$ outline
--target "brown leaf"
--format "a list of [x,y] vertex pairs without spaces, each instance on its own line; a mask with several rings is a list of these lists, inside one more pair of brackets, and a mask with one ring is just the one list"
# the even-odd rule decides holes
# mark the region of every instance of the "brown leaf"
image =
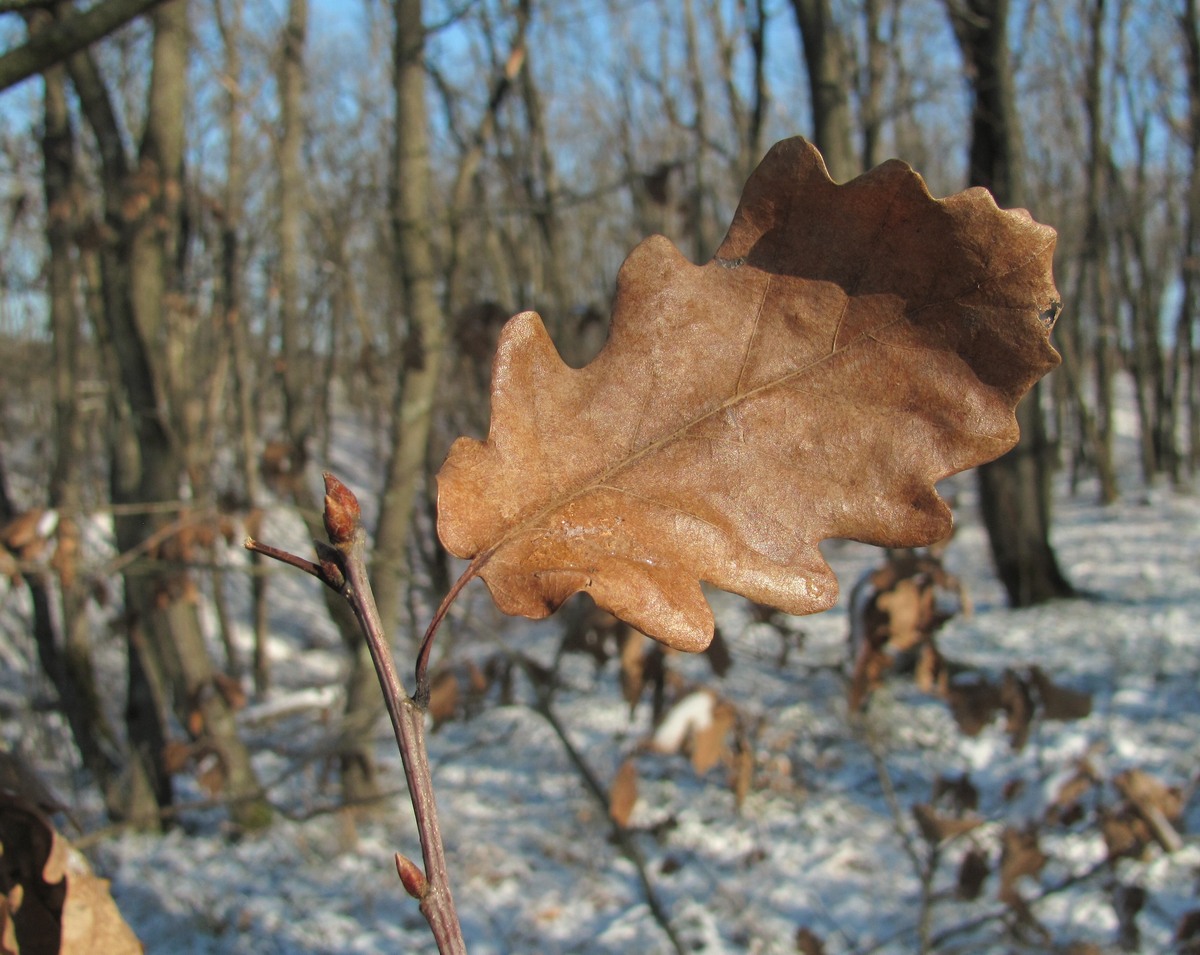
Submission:
[[1047,822],[1053,824],[1072,825],[1084,816],[1083,798],[1094,789],[1100,781],[1090,760],[1085,757],[1078,761],[1075,772],[1060,785],[1051,803],[1047,808],[1045,817]]
[[1038,666],[1032,666],[1029,671],[1030,681],[1038,697],[1044,718],[1052,720],[1069,721],[1086,718],[1091,713],[1092,699],[1090,694],[1057,685]]
[[195,777],[201,788],[211,797],[216,798],[224,791],[228,778],[228,772],[224,761],[216,751],[201,753],[196,760]]
[[956,895],[959,899],[970,901],[978,899],[981,894],[983,884],[989,874],[990,870],[987,854],[977,847],[973,847],[965,853],[959,867],[956,884]]
[[1115,811],[1104,809],[1100,812],[1099,827],[1106,844],[1109,860],[1124,857],[1140,857],[1153,838],[1148,826],[1132,807],[1126,805]]
[[640,701],[646,680],[646,654],[644,648],[646,640],[643,634],[626,627],[620,646],[620,681],[623,697],[632,712]]
[[921,692],[938,695],[944,697],[948,694],[950,674],[945,659],[932,642],[927,642],[920,648],[914,672],[914,681]]
[[461,696],[458,678],[452,669],[447,668],[437,673],[431,682],[430,696],[428,710],[435,727],[454,718],[457,714]]
[[980,674],[965,670],[956,680],[951,681],[947,693],[947,700],[951,713],[962,732],[968,736],[976,736],[991,722],[1000,706],[1000,689]]
[[755,759],[754,751],[750,741],[746,738],[744,733],[740,733],[734,757],[731,783],[735,799],[735,806],[740,810],[751,790],[754,781]]
[[0,544],[23,560],[31,560],[40,554],[46,545],[46,538],[42,531],[43,521],[46,513],[43,509],[35,508],[14,516],[5,524],[0,526]]
[[1009,735],[1011,748],[1017,752],[1021,751],[1027,743],[1033,727],[1034,703],[1028,684],[1012,670],[1006,670],[1003,675],[1000,687],[1000,704],[1006,714],[1006,731]]
[[913,806],[912,810],[914,818],[924,838],[932,845],[937,845],[944,841],[957,837],[978,828],[984,821],[980,816],[958,817],[942,813],[928,804],[918,803]]
[[26,953],[73,953],[94,952],[109,955],[137,955],[144,950],[117,910],[109,892],[107,880],[96,878],[84,857],[65,840],[33,805],[16,797],[0,794],[0,855],[5,863],[0,878],[0,946],[6,951]]
[[164,744],[160,753],[160,758],[164,771],[171,775],[183,772],[190,764],[193,754],[193,744],[177,740],[171,740]]
[[1000,869],[1000,897],[1005,900],[1010,893],[1015,893],[1015,882],[1023,876],[1038,876],[1049,859],[1040,848],[1037,831],[1033,829],[1020,829],[1009,827],[1004,830],[1001,838],[1002,850]]
[[636,765],[633,759],[629,758],[624,761],[618,770],[609,791],[609,815],[613,822],[621,828],[627,828],[637,800],[638,790],[638,781]]
[[880,593],[876,599],[876,605],[888,616],[890,636],[889,646],[895,651],[908,650],[918,645],[925,637],[921,624],[928,608],[932,603],[933,592],[914,578],[899,579],[890,590]]
[[708,644],[715,626],[699,580],[798,615],[826,609],[837,600],[836,580],[817,547],[823,538],[851,538],[886,546],[926,545],[948,534],[951,512],[933,486],[940,478],[999,456],[1017,441],[1014,405],[1058,360],[1042,317],[1058,299],[1049,271],[1056,234],[1021,211],[1000,211],[982,188],[935,201],[911,167],[893,160],[843,186],[832,183],[815,148],[794,138],[776,145],[751,177],[725,241],[708,265],[693,266],[662,236],[647,239],[628,257],[619,274],[608,343],[582,370],[563,364],[537,314],[524,312],[504,326],[494,364],[488,441],[459,438],[439,473],[439,535],[452,554],[472,559],[501,610],[540,619],[580,589],[641,631],[679,649],[700,650]]
[[1116,788],[1128,801],[1149,828],[1156,841],[1168,852],[1178,851],[1184,842],[1175,825],[1182,819],[1183,803],[1182,794],[1178,789],[1167,786],[1150,774],[1138,769],[1132,769],[1118,774],[1113,781]]
[[979,790],[972,782],[968,774],[964,772],[957,777],[939,775],[933,786],[933,802],[947,805],[958,814],[976,810],[979,803]]
[[1191,909],[1181,917],[1176,929],[1174,938],[1179,952],[1185,955],[1200,955],[1200,909]]
[[1141,938],[1137,918],[1147,900],[1147,893],[1144,887],[1133,884],[1123,885],[1115,887],[1113,898],[1113,908],[1118,918],[1118,944],[1122,951],[1135,951],[1141,949]]
[[795,941],[796,951],[802,955],[825,955],[826,950],[822,939],[810,929],[802,926],[796,930]]
[[720,762],[731,760],[733,756],[729,741],[729,735],[735,726],[737,718],[736,709],[728,701],[718,700],[713,707],[712,718],[708,724],[696,730],[692,735],[690,757],[693,770],[701,777]]
[[245,690],[241,683],[237,678],[223,672],[219,671],[213,673],[213,681],[214,685],[226,704],[231,710],[238,711],[244,709],[248,702]]

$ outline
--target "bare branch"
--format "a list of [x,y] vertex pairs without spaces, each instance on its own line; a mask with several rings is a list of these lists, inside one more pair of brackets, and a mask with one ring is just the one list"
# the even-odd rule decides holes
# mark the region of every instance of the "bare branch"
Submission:
[[[366,639],[377,673],[402,760],[421,844],[425,872],[403,854],[396,854],[397,872],[407,892],[417,899],[442,955],[462,955],[466,950],[450,886],[425,739],[426,708],[420,694],[411,697],[403,690],[368,577],[365,556],[366,533],[362,528],[358,503],[351,491],[335,477],[327,472],[324,521],[330,544],[317,544],[319,563],[247,539],[246,547],[307,571],[341,594],[348,602]],[[427,635],[427,644],[436,630],[436,622]]]
[[[0,92],[64,60],[155,7],[164,0],[104,0],[85,11],[71,16],[37,32],[23,44],[0,55]],[[0,12],[32,11],[37,4],[9,0],[0,6]]]

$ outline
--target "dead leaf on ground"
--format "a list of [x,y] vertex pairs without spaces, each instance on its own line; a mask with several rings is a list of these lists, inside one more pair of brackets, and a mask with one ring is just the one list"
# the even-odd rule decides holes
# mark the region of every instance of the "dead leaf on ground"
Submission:
[[1006,715],[1006,731],[1009,736],[1011,748],[1016,752],[1023,750],[1033,729],[1034,711],[1034,702],[1028,685],[1015,671],[1008,669],[1003,674],[999,690],[1001,707]]
[[949,682],[946,699],[952,715],[960,729],[967,736],[976,737],[994,718],[1001,704],[1000,688],[988,680],[981,674],[971,671],[964,671]]
[[1029,679],[1036,694],[1041,708],[1041,714],[1045,719],[1067,721],[1083,719],[1090,715],[1092,707],[1092,699],[1090,694],[1058,685],[1051,680],[1039,666],[1031,666],[1029,672]]
[[1116,886],[1113,897],[1113,908],[1118,918],[1118,944],[1122,951],[1138,951],[1141,947],[1141,936],[1137,918],[1147,902],[1148,895],[1144,887],[1134,884]]
[[737,722],[737,712],[734,706],[726,700],[718,700],[714,706],[711,720],[708,724],[693,733],[690,743],[690,759],[694,771],[698,776],[702,776],[719,763],[732,761],[733,753],[729,737]]
[[1176,851],[1184,844],[1177,827],[1182,818],[1183,806],[1182,792],[1178,788],[1169,787],[1150,774],[1138,769],[1131,769],[1118,774],[1113,781],[1116,788],[1125,798],[1142,819],[1160,846],[1168,852]]
[[961,817],[944,813],[925,803],[919,803],[913,805],[912,812],[918,827],[926,841],[935,846],[969,832],[979,827],[985,820],[981,817],[973,815]]
[[982,892],[982,887],[990,871],[990,867],[987,854],[981,849],[977,847],[973,847],[964,854],[959,866],[956,883],[956,895],[959,899],[970,901],[978,899]]
[[613,822],[621,828],[627,828],[638,797],[638,780],[636,764],[630,757],[623,762],[615,776],[609,792],[609,815]]
[[703,650],[715,626],[699,580],[797,615],[825,610],[836,602],[837,582],[817,546],[825,538],[850,538],[889,547],[926,545],[948,535],[952,514],[933,486],[944,477],[1001,455],[1018,439],[1014,405],[1060,359],[1048,341],[1057,295],[1050,273],[1056,233],[1022,211],[1001,211],[983,188],[935,201],[912,168],[893,160],[844,185],[833,184],[816,149],[799,138],[775,145],[749,179],[727,236],[711,262],[696,267],[662,236],[647,239],[627,258],[618,276],[610,336],[599,356],[579,370],[563,363],[536,313],[521,313],[505,325],[494,360],[489,438],[456,440],[438,476],[438,534],[452,554],[471,559],[502,611],[541,619],[580,590],[641,631],[679,649]]
[[948,805],[952,811],[960,815],[966,812],[971,812],[979,808],[979,788],[971,781],[971,777],[966,773],[961,773],[957,776],[938,776],[933,785],[933,803]]
[[452,720],[458,712],[460,693],[458,678],[452,669],[447,668],[437,673],[431,681],[428,710],[435,728],[445,722]]
[[1001,839],[1002,852],[1000,866],[1000,894],[1002,899],[1007,899],[1008,895],[1016,891],[1015,885],[1020,878],[1026,876],[1035,877],[1039,875],[1049,859],[1041,850],[1037,830],[1030,828],[1020,829],[1009,827],[1003,831]]
[[109,892],[109,881],[95,877],[84,857],[69,844],[33,804],[13,796],[0,793],[0,856],[5,861],[0,873],[0,941],[5,951],[20,955],[94,952],[109,955],[139,955],[144,949],[121,916]]
[[808,927],[801,927],[796,930],[795,941],[796,951],[802,955],[825,955],[826,950],[822,939]]
[[1185,913],[1180,919],[1175,932],[1175,940],[1179,952],[1185,955],[1200,955],[1200,909],[1194,909]]
[[[645,649],[646,639],[644,635],[628,627],[623,627],[624,632],[620,644],[620,681],[623,698],[629,706],[631,714],[640,700],[647,680],[647,653]],[[652,662],[649,669],[653,669]]]

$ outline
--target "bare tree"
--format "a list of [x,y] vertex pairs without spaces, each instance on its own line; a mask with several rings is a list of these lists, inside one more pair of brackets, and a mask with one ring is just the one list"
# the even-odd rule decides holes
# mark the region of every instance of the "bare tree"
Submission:
[[[102,705],[94,670],[86,610],[88,599],[86,583],[78,573],[85,436],[78,391],[82,368],[81,321],[73,248],[76,231],[81,227],[81,200],[75,134],[67,103],[65,67],[57,65],[44,71],[44,119],[42,141],[46,214],[48,300],[53,352],[54,460],[49,487],[49,503],[59,511],[58,533],[60,554],[57,563],[61,614],[57,627],[51,609],[52,591],[40,574],[27,574],[35,615],[34,629],[43,668],[54,684],[84,764],[93,777],[111,817],[118,818],[124,812],[119,789],[118,741]],[[30,17],[31,32],[36,32],[39,18],[48,29],[49,17]]]
[[179,489],[188,472],[181,412],[186,399],[177,386],[193,380],[186,364],[198,357],[189,353],[181,287],[182,184],[188,38],[187,7],[183,0],[171,0],[155,10],[151,70],[140,150],[136,159],[128,155],[108,89],[93,59],[84,51],[69,60],[71,78],[101,152],[106,222],[111,238],[101,250],[102,312],[96,316],[121,381],[116,393],[111,492],[116,509],[115,534],[122,552],[146,555],[125,569],[126,608],[131,618],[127,723],[135,755],[130,814],[148,824],[157,820],[158,808],[171,800],[171,781],[163,762],[166,710],[173,709],[181,724],[220,758],[234,821],[255,828],[271,819],[226,698],[218,691],[200,623],[194,587],[181,560]]
[[1188,443],[1188,467],[1193,474],[1200,468],[1200,363],[1197,358],[1195,330],[1198,308],[1198,281],[1200,277],[1200,12],[1197,0],[1182,0],[1183,10],[1180,18],[1187,65],[1187,123],[1186,127],[1189,168],[1186,208],[1185,236],[1180,278],[1182,292],[1176,328],[1176,393],[1185,396]]
[[831,0],[791,0],[802,40],[812,102],[813,122],[812,140],[822,152],[827,167],[835,182],[851,179],[861,171],[853,146],[849,91],[853,84],[852,58],[848,42],[835,18]]
[[[61,14],[54,22],[31,34],[26,43],[0,56],[0,91],[63,62],[69,57],[155,7],[164,0],[104,0],[82,11],[76,11],[59,4]],[[4,5],[0,3],[0,12],[5,12]]]
[[[1059,567],[1049,539],[1051,515],[1049,486],[1053,457],[1040,404],[1040,389],[1036,386],[1017,408],[1021,437],[1017,447],[999,459],[978,469],[981,507],[997,571],[1013,606],[1025,606],[1075,593]],[[1008,42],[1008,0],[946,0],[947,9],[963,56],[972,92],[971,129],[968,182],[988,188],[1002,206],[1022,205],[1020,144]]]

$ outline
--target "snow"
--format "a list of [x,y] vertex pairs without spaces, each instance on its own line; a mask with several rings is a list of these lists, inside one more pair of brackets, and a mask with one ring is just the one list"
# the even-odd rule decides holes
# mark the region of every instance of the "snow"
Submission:
[[[1017,883],[1026,900],[1061,885],[1033,907],[1049,938],[1025,930],[1025,943],[1007,930],[995,871],[1002,828],[1036,823],[1085,756],[1103,780],[1134,767],[1192,794],[1200,764],[1200,499],[1185,493],[1134,487],[1118,504],[1100,508],[1089,488],[1056,503],[1055,546],[1067,575],[1090,596],[1020,611],[1009,611],[990,571],[985,538],[973,511],[970,475],[954,481],[959,526],[945,563],[967,586],[975,611],[948,623],[938,639],[943,652],[992,676],[1036,663],[1057,683],[1093,694],[1092,714],[1078,722],[1038,722],[1025,749],[1013,753],[1000,718],[975,738],[962,736],[944,704],[896,677],[874,699],[865,717],[847,714],[843,673],[850,585],[880,559],[873,548],[839,541],[824,546],[844,589],[839,607],[819,616],[785,619],[791,634],[755,620],[739,598],[711,595],[735,664],[720,681],[702,657],[670,656],[669,665],[696,693],[696,711],[680,711],[680,735],[712,718],[713,692],[736,705],[755,751],[755,785],[739,809],[723,767],[697,778],[685,756],[652,752],[649,702],[630,712],[619,691],[617,660],[596,671],[589,658],[566,658],[554,702],[556,717],[605,786],[628,756],[637,759],[639,798],[631,824],[650,879],[687,951],[793,953],[798,929],[809,928],[832,955],[918,952],[925,845],[912,821],[911,806],[930,800],[935,779],[970,774],[985,826],[942,847],[933,877],[929,934],[943,952],[1047,951],[1076,941],[1116,947],[1115,885],[1140,885],[1150,896],[1138,919],[1143,953],[1166,952],[1182,913],[1194,907],[1200,856],[1195,799],[1185,809],[1183,849],[1104,865],[1106,847],[1094,824],[1041,828],[1041,848],[1051,859],[1040,876]],[[394,876],[393,853],[420,854],[391,730],[381,722],[377,738],[381,777],[392,793],[375,813],[355,815],[339,807],[334,743],[345,663],[312,578],[284,568],[271,579],[273,690],[239,714],[259,772],[282,816],[266,833],[233,838],[196,785],[181,777],[182,825],[163,836],[102,832],[79,840],[149,952],[300,955],[434,951],[427,925]],[[493,697],[473,719],[447,722],[428,738],[455,895],[471,953],[667,952],[671,949],[647,902],[636,869],[611,838],[610,824],[546,720],[532,709],[533,690],[519,678],[512,703]],[[0,725],[7,743],[19,746],[90,829],[102,826],[97,800],[75,762],[63,721],[37,707],[49,695],[24,624],[24,594],[0,591]],[[449,625],[458,657],[479,663],[509,647],[551,665],[557,648],[558,623],[501,619],[482,588],[472,585]],[[958,863],[970,844],[987,849],[993,870],[976,902],[953,897]],[[304,529],[284,508],[269,513],[262,539],[301,550]],[[101,668],[109,674],[121,652],[116,636],[101,637]],[[244,610],[248,599],[246,579],[230,574],[230,600]],[[233,547],[227,560],[239,566],[246,557]],[[1091,798],[1116,803],[1110,787]],[[237,635],[248,656],[249,631]]]

